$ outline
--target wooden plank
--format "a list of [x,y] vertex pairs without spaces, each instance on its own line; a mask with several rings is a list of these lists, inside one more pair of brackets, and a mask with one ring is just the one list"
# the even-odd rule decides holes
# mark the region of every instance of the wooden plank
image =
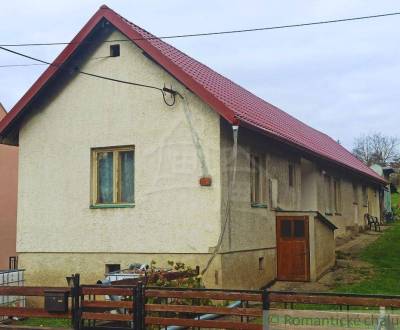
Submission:
[[82,315],[82,319],[87,320],[95,320],[116,321],[132,321],[133,319],[133,315],[129,314],[117,314],[105,313],[101,313],[83,312]]
[[57,318],[70,319],[72,314],[68,313],[50,313],[44,310],[45,309],[34,308],[12,307],[0,307],[0,315],[4,316],[23,317],[29,317],[52,318]]
[[133,288],[110,287],[82,287],[81,290],[81,294],[86,295],[109,295],[128,296],[132,296],[133,294]]
[[232,329],[255,330],[262,330],[263,326],[260,324],[245,323],[230,321],[205,320],[185,319],[173,318],[151,317],[146,317],[145,320],[146,325],[158,325],[167,326],[171,325],[187,327],[211,328],[220,329]]
[[133,302],[131,301],[82,301],[82,307],[87,308],[133,308]]
[[224,300],[228,300],[235,301],[239,300],[244,301],[262,301],[262,295],[257,293],[237,292],[211,291],[203,291],[187,290],[183,291],[177,290],[163,290],[147,289],[145,292],[146,297],[180,298],[185,299],[201,299]]
[[315,295],[309,294],[305,295],[301,294],[282,294],[274,292],[270,294],[270,302],[291,303],[320,304],[335,305],[349,305],[353,306],[376,307],[400,307],[400,299],[388,298],[359,297],[345,296]]
[[21,287],[13,286],[0,286],[0,297],[1,295],[10,296],[44,296],[45,291],[59,291],[61,292],[70,291],[70,288],[66,287],[43,287],[25,286]]
[[209,314],[232,315],[243,316],[260,317],[264,314],[261,308],[257,309],[253,308],[232,308],[213,306],[199,306],[177,305],[146,304],[145,309],[149,312],[181,312],[188,313]]

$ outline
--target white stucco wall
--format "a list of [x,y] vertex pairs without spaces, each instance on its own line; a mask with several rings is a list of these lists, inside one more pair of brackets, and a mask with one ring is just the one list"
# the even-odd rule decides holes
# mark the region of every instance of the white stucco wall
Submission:
[[[109,55],[109,43],[102,43],[79,68],[84,71],[160,87],[171,85],[187,98],[209,172],[213,180],[212,187],[200,187],[198,181],[202,173],[181,99],[174,107],[165,106],[160,91],[115,83],[81,75],[77,75],[67,79],[67,84],[48,100],[47,104],[35,109],[32,116],[23,122],[19,134],[20,160],[17,251],[24,253],[49,252],[166,253],[208,253],[210,247],[215,246],[219,235],[221,207],[220,174],[219,116],[156,64],[142,54],[141,50],[130,42],[121,42],[121,57],[103,58]],[[135,144],[135,207],[116,209],[90,209],[90,166],[91,148]],[[113,32],[108,39],[126,39],[120,32]]]

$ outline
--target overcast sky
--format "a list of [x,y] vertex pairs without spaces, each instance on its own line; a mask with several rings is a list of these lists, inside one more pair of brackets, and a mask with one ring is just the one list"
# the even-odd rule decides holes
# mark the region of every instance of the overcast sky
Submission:
[[[218,36],[167,40],[173,45],[266,100],[308,124],[328,134],[350,149],[355,137],[363,133],[382,131],[399,136],[400,72],[400,15],[378,19],[291,29]],[[393,0],[321,0],[317,1],[297,0],[262,1],[210,0],[195,1],[181,0],[156,1],[116,0],[56,0],[2,1],[0,8],[0,44],[70,41],[103,2],[128,19],[156,35],[170,35],[279,25],[400,11],[400,2]],[[1,65],[34,63],[29,60],[0,51],[0,101],[9,111],[43,71],[45,66],[2,68]],[[50,61],[63,49],[62,45],[41,47],[20,47],[15,50]]]

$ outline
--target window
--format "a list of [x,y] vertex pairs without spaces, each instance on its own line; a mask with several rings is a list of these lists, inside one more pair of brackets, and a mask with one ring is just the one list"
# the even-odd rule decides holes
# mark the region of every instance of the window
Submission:
[[107,206],[111,207],[116,206],[126,206],[133,205],[134,201],[134,146],[121,147],[103,148],[92,149],[92,206],[97,207]]
[[115,44],[110,46],[110,57],[119,57],[120,55],[120,46],[119,44]]
[[305,224],[304,220],[294,220],[294,237],[296,238],[300,238],[305,237]]
[[362,194],[363,206],[366,207],[368,206],[368,197],[367,188],[364,184],[362,187]]
[[291,164],[290,162],[289,167],[289,187],[293,187],[294,185],[294,179],[295,175],[294,168],[294,164]]
[[251,205],[256,207],[259,206],[266,206],[267,192],[266,194],[267,186],[265,164],[265,157],[258,155],[252,154],[250,161],[251,186]]
[[341,210],[341,202],[342,204],[341,197],[341,184],[340,179],[334,179],[333,182],[334,194],[333,192],[334,204],[334,212],[338,214],[340,214]]
[[292,235],[291,221],[289,220],[282,220],[281,223],[281,237],[284,238],[290,238]]
[[332,202],[332,187],[331,178],[329,175],[325,175],[324,179],[325,191],[325,211],[327,214],[331,214],[332,212],[333,207]]
[[264,270],[264,263],[265,265],[264,261],[264,257],[259,257],[258,260],[258,269],[260,270]]
[[308,220],[304,217],[300,217],[290,217],[283,219],[278,219],[278,231],[280,231],[276,234],[280,237],[277,238],[285,240],[289,239],[294,240],[298,240],[305,239],[308,235]]
[[113,272],[117,272],[121,270],[120,264],[106,264],[105,269],[105,273],[108,274]]

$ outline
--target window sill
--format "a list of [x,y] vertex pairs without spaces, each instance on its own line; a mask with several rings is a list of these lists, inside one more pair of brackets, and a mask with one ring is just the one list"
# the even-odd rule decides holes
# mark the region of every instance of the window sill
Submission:
[[334,214],[330,212],[325,212],[325,215],[330,216],[332,216]]
[[251,206],[253,208],[266,208],[268,207],[267,204],[258,203],[256,204],[257,203],[252,203]]
[[131,203],[133,204],[129,203],[131,204],[100,204],[90,205],[90,209],[99,209],[116,208],[134,208],[135,206],[135,204]]
[[335,212],[335,215],[340,216],[342,216],[342,213],[338,212]]

